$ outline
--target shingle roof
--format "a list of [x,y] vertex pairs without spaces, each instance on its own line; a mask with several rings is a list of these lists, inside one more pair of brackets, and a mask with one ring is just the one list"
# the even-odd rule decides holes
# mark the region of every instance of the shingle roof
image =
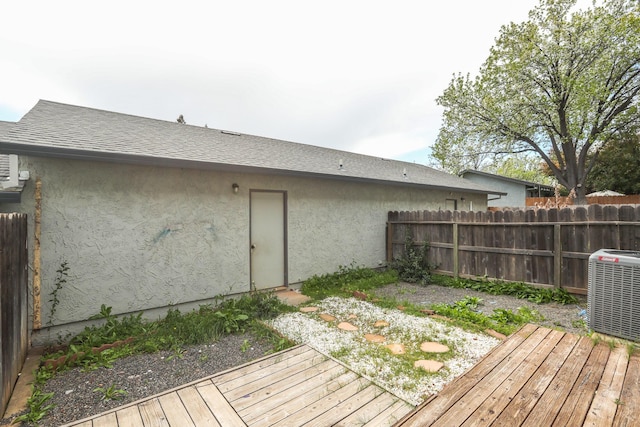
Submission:
[[[409,186],[421,186],[469,191],[479,193],[492,193],[492,191],[469,181],[422,165],[385,159],[315,146],[147,118],[41,100],[0,139],[0,152],[5,153],[119,162],[126,163],[250,172],[264,172],[289,175],[312,176],[334,179],[376,182]],[[338,168],[341,160],[343,168]]]
[[535,182],[518,179],[495,174],[493,174],[481,171],[473,170],[466,169],[459,173],[459,176],[463,177],[468,174],[475,175],[484,176],[503,181],[511,182],[519,184],[533,186],[543,188],[552,191],[554,190],[554,186],[543,184],[535,183]]

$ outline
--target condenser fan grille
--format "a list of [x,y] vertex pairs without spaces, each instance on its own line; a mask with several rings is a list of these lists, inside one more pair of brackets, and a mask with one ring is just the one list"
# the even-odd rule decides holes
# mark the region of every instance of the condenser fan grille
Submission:
[[636,341],[640,341],[640,253],[633,251],[607,250],[601,250],[591,255],[589,262],[588,297],[588,312],[589,326],[592,330],[606,334]]

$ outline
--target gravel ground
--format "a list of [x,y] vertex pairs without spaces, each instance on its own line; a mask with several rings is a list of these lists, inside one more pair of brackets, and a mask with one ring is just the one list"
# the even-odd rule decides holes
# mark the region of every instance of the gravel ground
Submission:
[[[227,336],[214,344],[188,347],[180,357],[170,352],[165,352],[133,356],[116,361],[111,369],[102,368],[89,372],[83,372],[76,368],[62,373],[47,382],[43,392],[56,392],[50,403],[56,405],[39,424],[44,427],[60,425],[96,414],[179,386],[261,357],[271,350],[270,344],[260,341],[250,334]],[[586,300],[582,299],[578,305],[536,304],[510,297],[489,295],[471,290],[448,288],[433,285],[425,287],[403,283],[389,285],[380,289],[375,293],[428,306],[433,303],[451,303],[468,296],[479,296],[483,301],[479,309],[490,314],[494,308],[515,309],[522,306],[528,306],[540,312],[545,318],[541,325],[565,330],[572,333],[585,334],[585,329],[573,326],[583,319],[579,314],[586,306]],[[99,392],[93,392],[98,387],[106,388],[113,384],[127,392],[120,400],[103,401]],[[0,425],[8,425],[12,420],[2,418]],[[250,347],[245,351],[241,351],[246,346],[245,339]]]
[[[45,383],[44,392],[55,392],[54,397],[47,402],[56,405],[41,421],[39,425],[43,427],[58,426],[96,414],[179,386],[259,358],[271,351],[271,344],[257,339],[252,334],[246,334],[226,336],[213,344],[186,347],[180,357],[173,353],[165,351],[151,354],[135,355],[115,361],[112,368],[100,368],[94,371],[84,372],[77,368],[63,372]],[[106,388],[116,383],[118,389],[126,390],[126,395],[117,400],[101,400],[101,393],[92,391],[99,387]],[[11,420],[3,419],[0,425],[9,424]]]
[[580,315],[587,307],[586,297],[578,296],[579,304],[562,305],[556,303],[538,304],[504,295],[492,295],[468,289],[461,289],[445,287],[435,285],[423,286],[405,283],[392,284],[376,290],[376,294],[380,296],[394,297],[399,301],[406,300],[413,303],[428,306],[435,303],[453,303],[468,296],[482,298],[482,302],[477,309],[487,315],[491,315],[496,308],[508,309],[516,312],[519,307],[528,307],[539,312],[545,319],[537,324],[551,328],[558,329],[577,334],[585,334],[588,330],[580,326],[586,318]]
[[[334,356],[355,372],[368,378],[381,387],[415,406],[419,405],[429,396],[438,392],[447,384],[470,368],[494,347],[500,344],[500,340],[488,335],[469,332],[444,322],[426,317],[414,317],[396,309],[385,309],[355,298],[330,297],[321,301],[315,306],[319,311],[307,313],[286,313],[268,323],[294,342],[304,342],[322,353]],[[402,347],[402,351],[410,359],[426,358],[440,360],[444,366],[435,373],[427,373],[414,367],[412,363],[403,363],[389,351],[381,351],[381,346]],[[446,345],[453,353],[442,358],[435,354],[427,356],[419,347],[426,342],[434,342]],[[365,334],[371,334],[381,341],[368,342]],[[340,330],[346,325],[357,329]],[[333,319],[321,318],[329,314]],[[380,321],[385,324],[376,326]]]

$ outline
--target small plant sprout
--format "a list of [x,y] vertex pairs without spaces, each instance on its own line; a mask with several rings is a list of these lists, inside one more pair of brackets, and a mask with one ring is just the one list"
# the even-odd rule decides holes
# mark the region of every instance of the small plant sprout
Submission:
[[246,339],[245,339],[242,344],[241,347],[241,351],[242,353],[246,353],[251,347],[251,346],[250,342]]
[[121,398],[128,393],[125,390],[117,388],[117,384],[112,384],[108,387],[96,387],[93,391],[101,394],[101,399],[106,401],[113,400],[117,400]]
[[44,393],[37,387],[32,387],[32,395],[27,400],[27,406],[28,412],[16,418],[13,422],[25,422],[31,424],[37,425],[40,420],[46,415],[48,411],[54,407],[53,403],[45,405],[46,402],[53,397],[54,393],[52,392],[48,393]]

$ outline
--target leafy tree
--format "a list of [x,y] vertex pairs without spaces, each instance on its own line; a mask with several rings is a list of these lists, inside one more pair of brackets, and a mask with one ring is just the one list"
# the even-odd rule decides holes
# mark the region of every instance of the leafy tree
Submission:
[[596,163],[587,180],[587,188],[591,191],[613,190],[625,194],[640,194],[640,134],[633,133],[629,133],[620,138],[615,144],[608,145],[600,151],[598,162]]
[[554,180],[552,176],[546,174],[539,161],[536,157],[531,155],[527,156],[520,155],[518,156],[511,156],[506,158],[501,162],[495,163],[485,169],[486,172],[493,173],[499,175],[547,185],[554,185]]
[[529,20],[519,24],[512,23],[501,28],[500,34],[477,78],[456,74],[437,102],[445,108],[442,127],[432,154],[446,169],[450,156],[502,156],[532,152],[549,167],[559,184],[575,192],[578,203],[585,203],[585,185],[587,177],[597,160],[599,151],[614,143],[616,135],[640,122],[640,3],[636,0],[607,0],[586,10],[575,10],[576,0],[543,0],[529,15]]

